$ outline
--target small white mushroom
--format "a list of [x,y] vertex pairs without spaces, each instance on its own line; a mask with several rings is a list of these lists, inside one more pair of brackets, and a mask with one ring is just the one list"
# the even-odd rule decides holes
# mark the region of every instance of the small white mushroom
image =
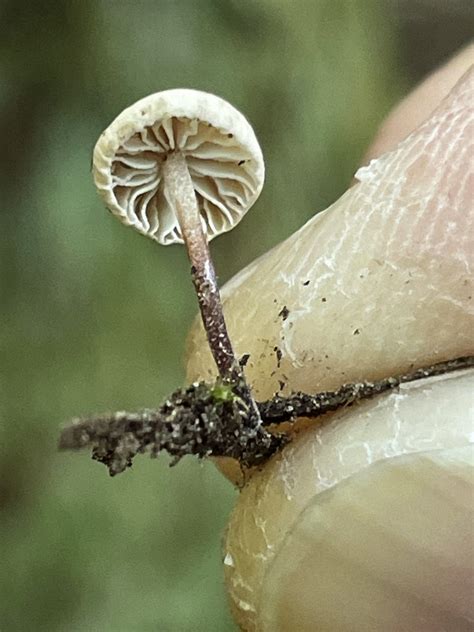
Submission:
[[241,376],[226,329],[214,268],[208,246],[208,240],[235,227],[259,196],[264,180],[264,165],[262,153],[252,128],[243,115],[223,99],[207,93],[188,89],[174,89],[150,95],[124,110],[101,135],[94,149],[93,162],[94,179],[100,195],[111,212],[123,222],[162,244],[185,243],[192,266],[192,275],[209,344],[221,376],[229,378],[235,372]]
[[[94,149],[93,166],[95,183],[106,205],[121,221],[162,244],[182,243],[186,239],[184,234],[194,217],[197,208],[208,240],[233,228],[242,218],[260,194],[264,179],[264,165],[262,153],[252,128],[244,116],[231,105],[217,96],[191,89],[174,89],[150,95],[124,110],[101,135]],[[185,192],[191,186],[193,200],[187,199]]]

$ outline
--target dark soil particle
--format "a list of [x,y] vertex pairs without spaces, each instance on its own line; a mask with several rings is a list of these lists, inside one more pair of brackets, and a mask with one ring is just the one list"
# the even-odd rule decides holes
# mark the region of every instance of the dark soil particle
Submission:
[[247,354],[242,355],[239,361],[239,363],[241,367],[245,367],[247,364],[250,358],[250,354],[247,353]]
[[277,345],[276,347],[275,345],[274,350],[277,360],[277,367],[279,368],[281,364],[282,355],[283,355],[281,350]]

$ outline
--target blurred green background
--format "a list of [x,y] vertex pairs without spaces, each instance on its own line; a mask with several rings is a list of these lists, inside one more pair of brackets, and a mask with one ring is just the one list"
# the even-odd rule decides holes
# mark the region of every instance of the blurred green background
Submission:
[[468,39],[467,3],[432,2],[301,0],[107,0],[34,1],[0,0],[0,307],[0,629],[4,632],[22,630],[208,632],[234,630],[227,608],[221,570],[220,539],[237,492],[208,464],[187,459],[171,470],[165,456],[156,461],[141,457],[129,472],[110,480],[105,469],[84,455],[57,454],[58,426],[76,414],[157,405],[164,396],[183,382],[183,350],[186,333],[196,311],[185,254],[180,247],[162,248],[126,229],[105,212],[94,191],[90,173],[91,150],[99,134],[121,109],[148,93],[171,87],[193,87],[213,92],[229,100],[249,117],[261,142],[267,166],[267,182],[259,202],[237,229],[212,244],[222,282],[291,232],[342,194],[375,130],[386,112],[418,79]]

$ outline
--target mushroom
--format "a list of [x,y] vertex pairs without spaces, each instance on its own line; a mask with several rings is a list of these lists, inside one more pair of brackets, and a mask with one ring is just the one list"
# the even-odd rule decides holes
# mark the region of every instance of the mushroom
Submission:
[[264,164],[261,150],[252,128],[244,116],[224,100],[211,94],[189,89],[172,89],[148,96],[124,110],[101,135],[94,149],[93,170],[95,184],[108,209],[126,225],[132,226],[141,233],[164,245],[184,242],[191,264],[192,276],[209,345],[221,377],[235,382],[237,378],[243,380],[242,370],[235,358],[225,323],[215,271],[207,243],[219,234],[231,230],[242,218],[260,194],[264,179]]

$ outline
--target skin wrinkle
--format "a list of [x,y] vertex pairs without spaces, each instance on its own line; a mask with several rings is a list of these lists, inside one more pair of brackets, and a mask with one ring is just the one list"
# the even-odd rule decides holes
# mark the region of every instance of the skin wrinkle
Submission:
[[[441,123],[433,126],[429,133],[427,138],[424,138],[424,152],[412,162],[411,167],[407,171],[408,175],[413,168],[418,180],[424,181],[426,174],[431,184],[432,198],[436,199],[437,187],[442,175],[444,180],[450,182],[449,178],[450,174],[436,168],[437,165],[443,162],[440,153],[444,153],[443,138],[439,138],[439,128]],[[452,129],[456,125],[460,128],[458,134],[448,145],[448,149],[454,145],[458,146],[458,142],[463,133],[463,125],[460,125],[462,117],[464,123],[465,115],[465,111],[461,110],[451,114],[449,113],[441,119],[445,126],[443,133],[444,138],[449,138],[452,133]],[[424,154],[427,158],[422,172],[419,167],[421,158]],[[426,238],[429,239],[434,223],[434,222],[429,225]]]
[[[457,206],[461,204],[461,200],[468,200],[470,195],[474,190],[474,179],[472,175],[466,172],[466,175],[461,179],[459,188],[452,201],[453,206]],[[471,146],[460,154],[460,158],[470,159],[472,157],[473,147]],[[465,226],[467,229],[467,217],[465,216],[460,218],[458,221],[464,221]],[[462,237],[463,241],[467,239],[467,234],[463,232]]]
[[[449,164],[446,170],[439,170],[440,177],[434,179],[432,200],[436,200],[437,207],[433,208],[432,220],[429,224],[423,241],[421,245],[424,246],[434,242],[439,244],[439,248],[442,244],[435,237],[440,233],[444,223],[444,215],[443,211],[449,211],[452,209],[444,208],[442,203],[445,198],[449,196],[449,187],[446,195],[442,189],[442,185],[446,190],[446,183],[453,181],[452,167],[454,163],[453,158],[453,164]],[[432,169],[434,169],[434,165],[442,162],[441,152],[437,152],[434,156],[432,163]],[[462,134],[459,133],[454,144],[456,147],[460,147],[459,151],[462,155],[463,149],[459,144]],[[454,203],[452,212],[455,212],[457,207]]]
[[[389,251],[393,248],[397,250],[402,249],[407,245],[412,245],[413,241],[413,234],[417,226],[421,221],[425,219],[425,207],[423,205],[424,200],[419,200],[419,192],[415,190],[414,192],[409,192],[407,201],[405,203],[401,202],[393,224],[393,229],[387,240],[387,250]],[[394,199],[395,207],[400,195],[400,193]],[[404,185],[407,186],[408,179],[405,175]],[[411,165],[412,167],[418,159],[413,159]],[[409,222],[405,221],[408,215]]]
[[[348,215],[349,209],[344,209],[342,219],[342,226],[340,232],[336,235],[330,233],[327,237],[327,241],[328,247],[325,256],[323,257],[323,261],[332,274],[335,271],[337,258],[340,252],[346,244],[350,231],[349,213]],[[323,239],[326,237],[323,233]]]
[[[383,184],[378,189],[374,190],[374,194],[379,198],[378,209],[382,220],[390,219],[390,227],[385,228],[388,232],[384,237],[388,253],[396,237],[397,231],[402,222],[406,211],[406,204],[411,202],[409,198],[406,203],[400,203],[402,185],[406,185],[406,178],[402,167],[403,153],[401,150],[394,152],[390,158],[386,157],[389,167],[387,175],[384,177],[385,173],[379,173]],[[396,208],[398,213],[393,213]]]
[[[399,239],[400,248],[404,250],[412,244],[416,243],[420,252],[427,251],[423,246],[425,244],[429,244],[432,240],[433,231],[437,216],[441,215],[442,209],[438,197],[436,203],[437,207],[436,212],[430,215],[430,219],[426,227],[426,216],[429,210],[430,200],[425,198],[418,202],[418,212],[413,214],[412,222],[409,223],[409,230],[405,231],[405,235],[394,235],[394,244]],[[431,188],[433,199],[438,192],[439,179],[433,178],[433,182]],[[422,233],[422,239],[414,237],[418,233]]]
[[[466,204],[471,200],[474,192],[474,179],[472,174],[466,173],[459,183],[459,187],[454,196],[451,203],[456,208],[462,204]],[[461,228],[467,232],[461,232],[461,236],[463,240],[467,240],[469,237],[468,227],[469,219],[467,215],[461,215],[457,221],[461,224]],[[460,161],[463,157],[466,161],[472,160],[473,144],[461,152],[459,157]],[[474,134],[474,128],[473,130],[473,136]]]
[[[435,158],[437,159],[433,163],[433,171],[436,164],[446,164],[446,168],[438,171],[443,175],[443,183],[449,183],[454,180],[457,185],[454,191],[455,195],[452,206],[454,210],[462,208],[460,204],[456,204],[457,198],[456,194],[459,194],[459,188],[466,176],[459,178],[459,167],[463,164],[469,164],[466,159],[469,155],[470,148],[468,144],[462,142],[465,136],[465,129],[469,127],[472,129],[472,124],[468,119],[465,112],[459,112],[453,119],[451,127],[447,136],[450,139],[448,145],[448,153],[451,159],[445,162],[445,157],[439,154]],[[435,216],[426,237],[427,243],[432,235],[440,234],[442,229],[442,217],[441,208],[438,208],[438,212]],[[449,199],[450,190],[448,185],[446,197]],[[435,191],[434,200],[436,195],[440,195],[440,191]],[[451,129],[454,128],[456,132],[454,135]],[[458,125],[454,127],[454,122]]]

